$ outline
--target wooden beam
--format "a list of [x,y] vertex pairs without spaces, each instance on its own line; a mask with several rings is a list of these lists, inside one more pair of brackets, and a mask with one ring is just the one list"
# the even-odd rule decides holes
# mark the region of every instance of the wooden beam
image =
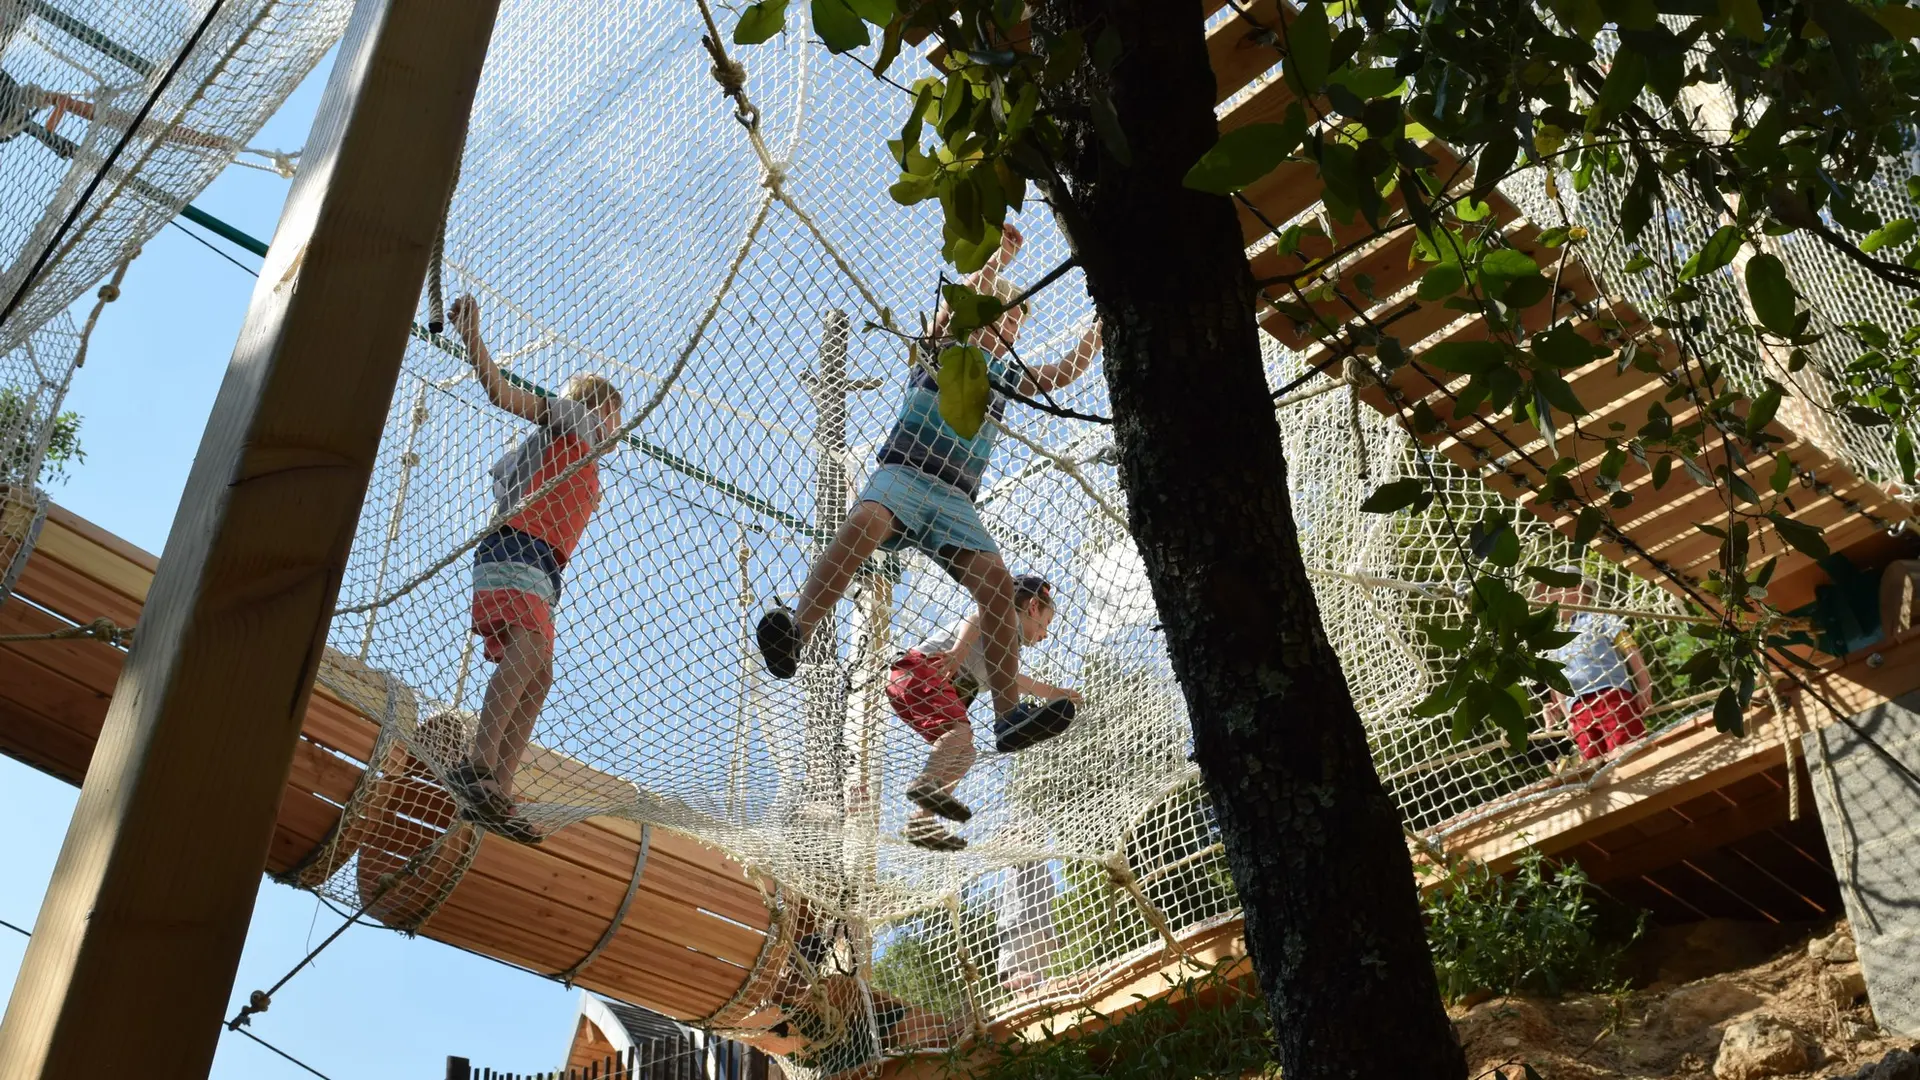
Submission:
[[[498,0],[358,0],[295,180],[188,482],[132,652],[127,659],[0,1032],[0,1079],[104,1076],[123,1067],[126,1046],[135,1046],[162,1075],[205,1075],[213,1054],[337,593],[493,24]],[[114,1017],[116,1038],[99,1038],[100,1018]]]

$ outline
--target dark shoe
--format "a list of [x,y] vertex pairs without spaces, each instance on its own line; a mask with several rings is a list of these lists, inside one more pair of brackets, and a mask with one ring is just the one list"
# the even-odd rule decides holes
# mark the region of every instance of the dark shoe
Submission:
[[967,847],[967,841],[929,819],[913,819],[907,825],[902,835],[910,844],[930,850],[954,853]]
[[792,678],[797,672],[802,646],[792,610],[780,605],[760,619],[756,632],[757,644],[769,673],[781,680]]
[[504,815],[485,815],[470,808],[462,808],[460,815],[463,820],[469,821],[482,829],[519,843],[537,846],[545,836],[531,823],[521,817],[511,807]]
[[1071,701],[1063,698],[1043,704],[1023,703],[995,721],[995,748],[1002,753],[1013,753],[1058,736],[1067,730],[1075,716],[1075,706]]
[[492,772],[469,762],[464,762],[450,771],[449,777],[461,804],[458,816],[484,829],[520,843],[537,844],[544,838],[539,830],[520,816],[512,800],[501,791]]
[[938,816],[962,823],[969,821],[972,815],[970,809],[951,795],[929,782],[918,782],[906,789],[905,795],[917,805]]

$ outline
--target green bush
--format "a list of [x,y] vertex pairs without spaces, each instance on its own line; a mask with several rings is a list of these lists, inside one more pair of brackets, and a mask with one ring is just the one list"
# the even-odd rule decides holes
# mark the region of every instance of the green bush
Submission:
[[64,481],[66,466],[84,461],[85,455],[78,438],[80,417],[70,410],[53,417],[52,430],[38,476],[26,476],[43,415],[28,415],[31,406],[18,391],[11,387],[0,387],[0,438],[5,438],[6,446],[0,446],[0,483],[11,477],[31,481]]
[[[962,1051],[953,1062],[953,1073],[981,1080],[1235,1080],[1255,1076],[1276,1076],[1265,1000],[1256,990],[1225,976],[1231,961],[1194,978],[1170,984],[1168,994],[1158,995],[1108,1024],[1089,1010],[1067,1021],[1049,1037],[1009,1040],[992,1046],[985,1064]],[[1203,1004],[1181,1006],[1169,1003],[1169,997],[1200,998]]]
[[1600,930],[1600,913],[1590,898],[1588,878],[1576,863],[1553,869],[1538,851],[1529,850],[1511,877],[1494,874],[1482,863],[1466,861],[1453,866],[1446,881],[1423,898],[1430,944],[1443,995],[1450,1003],[1481,989],[1502,995],[1527,992],[1557,995],[1577,990],[1605,988],[1612,982],[1622,953],[1643,925],[1643,918],[1623,940],[1611,939]]

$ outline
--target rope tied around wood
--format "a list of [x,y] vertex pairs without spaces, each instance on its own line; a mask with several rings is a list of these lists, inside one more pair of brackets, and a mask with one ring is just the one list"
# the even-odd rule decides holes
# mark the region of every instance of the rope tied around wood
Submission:
[[84,624],[67,627],[59,630],[39,633],[0,635],[0,644],[83,639],[92,639],[117,648],[131,647],[135,631],[133,626],[120,626],[111,619],[103,616]]

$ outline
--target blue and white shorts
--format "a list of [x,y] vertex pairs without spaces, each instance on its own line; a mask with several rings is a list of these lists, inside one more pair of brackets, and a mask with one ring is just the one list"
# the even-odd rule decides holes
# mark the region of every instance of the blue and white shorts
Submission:
[[875,472],[859,496],[859,501],[877,503],[893,514],[899,524],[894,534],[881,544],[881,549],[891,551],[910,546],[943,561],[958,551],[975,551],[998,554],[998,546],[988,533],[973,502],[957,488],[919,470],[900,465],[884,465]]

